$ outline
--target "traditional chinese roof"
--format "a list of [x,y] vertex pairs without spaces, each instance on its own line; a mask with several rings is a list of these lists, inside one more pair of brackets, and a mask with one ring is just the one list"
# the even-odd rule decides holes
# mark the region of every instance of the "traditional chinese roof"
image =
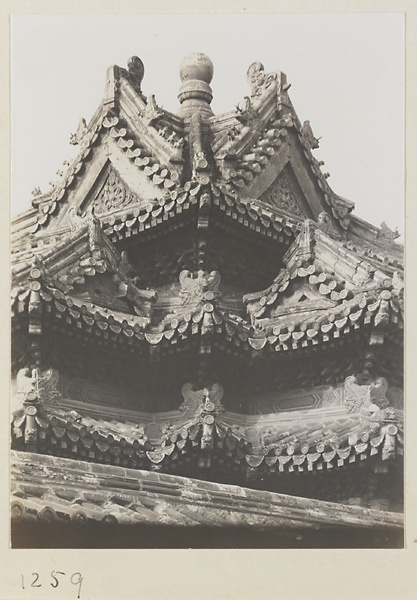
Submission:
[[[251,94],[232,112],[215,116],[211,110],[213,66],[206,56],[194,53],[182,63],[178,113],[174,114],[158,106],[153,95],[145,97],[142,91],[143,66],[139,58],[130,58],[127,69],[115,66],[108,69],[104,99],[89,124],[82,120],[71,140],[81,151],[49,193],[36,195],[30,209],[13,223],[12,292],[13,368],[17,373],[18,403],[12,422],[13,449],[55,457],[44,464],[66,466],[87,463],[108,482],[117,468],[201,477],[249,485],[268,485],[281,492],[288,477],[300,494],[312,495],[306,478],[336,471],[347,479],[363,467],[372,474],[403,454],[403,424],[401,351],[404,325],[402,247],[395,242],[396,234],[384,224],[378,229],[352,214],[354,204],[332,191],[312,151],[319,145],[308,122],[300,123],[288,95],[286,76],[282,72],[266,74],[260,62],[247,70]],[[37,473],[28,487],[17,466],[16,514],[57,516],[133,523],[144,520],[189,524],[211,522],[212,517],[193,516],[194,503],[172,506],[158,496],[151,506],[122,489],[126,501],[114,503],[114,496],[58,488],[47,495]],[[216,513],[214,495],[207,505],[215,523],[250,523],[233,501],[225,504],[222,515]],[[258,522],[268,525],[284,525],[277,513]],[[343,508],[340,518],[349,521],[351,513]],[[299,472],[306,483],[294,483]],[[16,453],[17,463],[27,460]]]
[[393,242],[395,235],[385,224],[380,230],[352,216],[353,203],[334,193],[312,152],[319,145],[307,120],[302,126],[289,99],[286,75],[281,72],[266,74],[261,63],[253,63],[248,70],[248,81],[251,89],[242,106],[222,115],[213,115],[210,104],[213,95],[209,86],[214,71],[210,59],[197,52],[185,58],[179,73],[183,82],[179,96],[181,106],[177,115],[159,107],[152,94],[146,99],[142,91],[144,66],[138,57],[128,60],[128,70],[115,66],[108,69],[104,98],[89,124],[82,119],[70,142],[80,146],[80,152],[50,192],[35,196],[32,208],[16,220],[13,227],[16,243],[30,235],[39,238],[59,235],[80,223],[89,206],[93,205],[107,234],[120,241],[139,234],[142,239],[154,235],[151,230],[165,232],[173,227],[182,227],[188,221],[198,228],[231,227],[235,232],[245,228],[284,244],[289,243],[305,218],[317,219],[322,212],[327,213],[331,230],[341,232],[359,246],[370,242],[377,249],[389,248],[389,252],[400,259],[401,251]]
[[391,265],[375,256],[370,259],[352,245],[330,236],[325,224],[305,220],[298,235],[282,259],[282,267],[266,289],[248,294],[238,288],[222,283],[220,273],[182,270],[176,283],[153,290],[144,288],[128,260],[125,252],[120,253],[114,243],[104,233],[97,219],[93,215],[85,226],[66,235],[54,244],[45,244],[18,255],[14,269],[13,308],[18,328],[27,328],[35,312],[29,307],[40,304],[44,309],[38,308],[40,326],[65,328],[68,333],[79,331],[94,337],[96,345],[101,340],[131,350],[135,348],[147,353],[146,346],[158,346],[162,352],[171,349],[181,352],[185,344],[200,340],[200,345],[222,343],[239,350],[240,355],[249,357],[258,352],[294,350],[316,346],[361,331],[366,336],[390,336],[401,345],[403,324],[403,280],[397,265]]
[[249,527],[257,529],[274,528],[294,530],[301,528],[345,527],[402,529],[403,523],[402,514],[291,496],[230,485],[207,482],[176,476],[105,465],[100,465],[30,453],[12,452],[13,489],[11,499],[11,513],[14,520],[38,520],[44,523],[67,521],[81,525],[91,522],[132,525],[145,524],[187,526],[205,525],[216,526]]
[[342,387],[322,387],[312,394],[315,404],[303,411],[303,398],[293,398],[289,410],[285,408],[285,401],[278,395],[258,403],[259,414],[239,414],[226,411],[222,403],[224,389],[217,383],[209,390],[194,390],[192,384],[184,384],[182,392],[184,400],[180,407],[170,412],[148,413],[133,411],[102,415],[103,407],[96,407],[63,397],[55,390],[53,403],[50,391],[40,387],[41,404],[22,398],[22,403],[14,411],[12,437],[14,448],[22,449],[35,442],[38,450],[44,453],[101,463],[144,469],[158,468],[166,472],[185,474],[201,469],[209,474],[212,467],[218,472],[233,470],[237,478],[253,480],[268,476],[275,477],[281,473],[320,471],[349,465],[369,459],[385,461],[403,453],[403,417],[402,402],[382,377],[372,384],[359,384],[355,376],[349,376]]

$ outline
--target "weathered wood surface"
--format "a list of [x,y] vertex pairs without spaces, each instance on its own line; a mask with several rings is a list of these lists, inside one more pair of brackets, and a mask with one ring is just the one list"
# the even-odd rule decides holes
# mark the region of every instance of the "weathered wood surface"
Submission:
[[137,471],[114,466],[100,465],[29,453],[12,452],[12,517],[16,519],[33,518],[49,522],[58,519],[82,522],[89,520],[128,524],[150,522],[183,526],[194,524],[215,526],[232,525],[259,528],[324,528],[328,527],[403,528],[403,518],[401,514],[386,512],[245,488],[236,486],[208,482],[152,472]]

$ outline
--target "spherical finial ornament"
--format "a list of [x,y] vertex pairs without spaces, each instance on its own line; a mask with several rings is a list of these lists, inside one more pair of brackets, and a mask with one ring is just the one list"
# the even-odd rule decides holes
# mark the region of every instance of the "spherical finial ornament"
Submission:
[[194,52],[185,56],[180,65],[180,78],[183,83],[190,80],[195,80],[204,81],[209,85],[213,77],[214,69],[211,59],[205,54],[198,52]]

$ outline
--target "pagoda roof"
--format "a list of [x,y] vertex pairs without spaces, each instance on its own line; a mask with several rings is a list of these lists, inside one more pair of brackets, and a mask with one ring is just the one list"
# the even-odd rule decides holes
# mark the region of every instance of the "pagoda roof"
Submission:
[[[286,76],[281,72],[266,74],[261,63],[253,63],[248,69],[248,80],[251,90],[241,107],[221,115],[213,115],[209,105],[211,100],[209,59],[196,53],[182,69],[183,87],[179,97],[182,105],[177,115],[158,106],[153,95],[145,97],[142,91],[143,64],[136,56],[129,60],[127,69],[117,66],[109,67],[104,98],[89,124],[82,120],[71,142],[80,145],[80,152],[50,192],[35,197],[31,208],[14,221],[13,238],[19,248],[28,235],[38,238],[60,235],[79,224],[88,207],[93,205],[106,233],[117,241],[136,234],[145,235],[149,228],[164,229],[169,221],[182,221],[187,213],[198,226],[204,226],[209,214],[220,222],[228,218],[255,232],[287,243],[294,238],[306,217],[317,221],[321,213],[327,214],[330,229],[358,246],[371,245],[371,251],[399,258],[402,250],[394,241],[396,234],[385,226],[379,229],[351,215],[354,203],[334,193],[312,152],[319,145],[308,122],[301,124],[289,98]],[[126,185],[127,191],[116,187],[107,203],[98,197],[102,178],[110,164]],[[194,61],[193,74],[197,79],[190,80],[188,72]]]
[[36,402],[21,398],[13,413],[12,428],[13,447],[18,448],[25,442],[28,419],[32,419],[31,432],[36,434],[38,447],[45,453],[101,463],[127,466],[131,468],[150,469],[156,467],[166,472],[181,472],[189,468],[206,470],[213,466],[231,468],[243,478],[258,479],[264,475],[275,476],[282,472],[291,473],[328,470],[349,465],[375,457],[383,461],[403,454],[404,419],[401,401],[387,391],[387,381],[380,377],[376,383],[360,385],[356,376],[349,376],[342,387],[318,390],[316,406],[307,410],[297,409],[253,415],[238,414],[226,411],[222,405],[223,387],[216,383],[208,390],[194,390],[192,384],[184,384],[182,391],[184,401],[178,409],[165,413],[146,413],[126,410],[106,411],[107,416],[103,416],[103,407],[87,405],[55,394],[55,400]]
[[14,255],[12,301],[16,319],[27,318],[33,292],[38,295],[48,314],[71,328],[82,329],[96,339],[101,338],[131,346],[152,345],[168,348],[197,335],[203,340],[220,339],[246,352],[257,352],[267,350],[282,351],[317,345],[364,328],[372,335],[403,328],[403,282],[401,265],[398,260],[359,250],[353,243],[338,239],[326,231],[326,225],[304,220],[297,237],[284,256],[282,268],[268,288],[254,293],[223,287],[219,273],[181,271],[178,284],[156,290],[142,289],[125,255],[120,254],[111,240],[105,235],[97,218],[91,215],[84,226],[62,237]]

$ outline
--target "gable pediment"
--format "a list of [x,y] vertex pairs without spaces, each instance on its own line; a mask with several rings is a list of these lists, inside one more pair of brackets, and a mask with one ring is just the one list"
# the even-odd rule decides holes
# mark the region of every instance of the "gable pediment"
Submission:
[[283,295],[277,298],[277,301],[270,312],[270,317],[272,318],[291,313],[302,313],[317,310],[332,308],[336,305],[336,302],[332,301],[321,294],[315,285],[305,282],[296,281],[291,283]]
[[133,192],[112,164],[109,164],[103,171],[97,181],[87,200],[82,206],[82,210],[87,210],[94,205],[94,211],[96,215],[102,215],[122,210],[131,205],[140,203],[141,199],[139,195]]
[[312,214],[308,207],[307,203],[291,170],[287,166],[276,179],[258,199],[265,204],[287,215],[297,219],[311,218]]
[[[138,147],[126,130],[119,129],[115,132],[102,132],[99,143],[85,151],[85,160],[75,167],[69,169],[75,172],[70,176],[66,174],[65,189],[59,202],[51,213],[50,223],[51,229],[75,228],[74,223],[79,224],[83,215],[93,204],[99,214],[112,214],[134,204],[139,206],[157,202],[163,196],[168,185],[172,187],[175,183],[168,178],[174,175],[154,159],[149,151]],[[115,138],[121,132],[124,137]]]

